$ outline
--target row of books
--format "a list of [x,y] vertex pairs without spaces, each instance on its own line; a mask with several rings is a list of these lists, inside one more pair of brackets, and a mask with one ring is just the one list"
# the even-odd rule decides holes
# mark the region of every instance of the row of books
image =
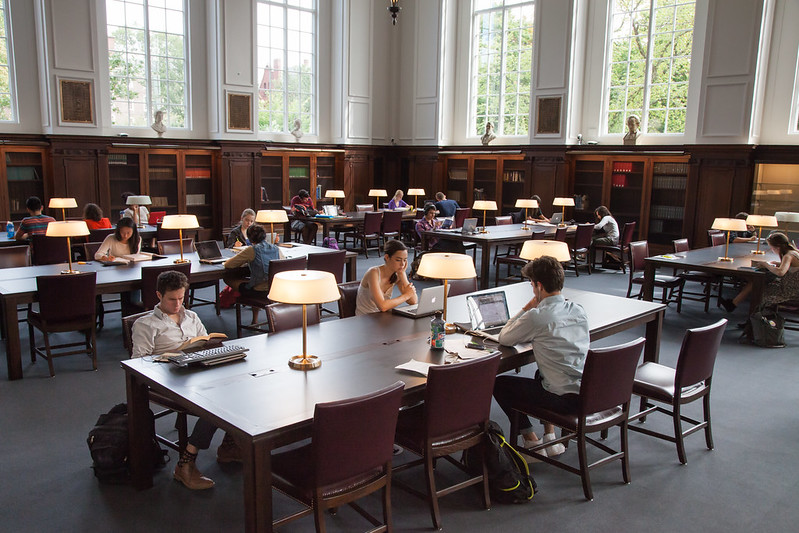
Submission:
[[525,175],[525,171],[504,171],[503,176],[503,182],[524,182]]
[[206,194],[186,194],[186,205],[189,206],[206,205]]
[[612,170],[615,173],[629,173],[633,172],[634,162],[614,162]]
[[204,168],[193,167],[185,169],[185,174],[186,178],[211,178],[211,172],[210,168]]
[[680,174],[687,175],[688,171],[688,163],[664,163],[660,162],[654,164],[654,169],[653,167],[654,174]]
[[109,165],[128,165],[128,154],[108,154],[108,161]]
[[687,180],[687,176],[663,175],[654,175],[652,185],[654,189],[671,189],[678,190],[686,188]]
[[667,220],[674,219],[684,219],[684,206],[678,206],[650,205],[650,219],[663,219]]

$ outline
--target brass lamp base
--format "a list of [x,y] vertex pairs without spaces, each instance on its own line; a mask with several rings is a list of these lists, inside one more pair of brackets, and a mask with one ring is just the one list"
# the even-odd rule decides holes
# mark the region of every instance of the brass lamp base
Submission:
[[489,232],[485,226],[478,231],[478,233],[483,234],[489,233]]
[[725,262],[731,262],[735,259],[728,257],[720,257],[719,256],[718,261]]
[[68,269],[68,270],[61,271],[60,274],[77,274],[81,273],[80,271],[72,269]]
[[563,222],[562,222],[558,224],[558,227],[563,228],[563,227],[567,227],[567,224]]
[[292,369],[303,370],[310,370],[315,369],[321,366],[321,361],[318,357],[311,355],[297,355],[289,359],[288,364]]
[[765,253],[765,251],[761,250],[757,250],[750,252],[754,255],[764,255]]
[[177,259],[176,258],[173,262],[176,264],[179,264],[190,263],[190,260],[181,258]]

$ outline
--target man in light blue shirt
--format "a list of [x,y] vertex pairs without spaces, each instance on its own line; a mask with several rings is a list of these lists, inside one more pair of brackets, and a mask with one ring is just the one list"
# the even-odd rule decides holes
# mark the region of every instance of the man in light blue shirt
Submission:
[[[494,396],[501,408],[511,418],[514,408],[523,409],[527,406],[543,406],[556,412],[573,412],[577,407],[583,369],[590,341],[586,311],[578,304],[566,301],[561,294],[564,281],[564,273],[561,264],[551,257],[545,256],[528,263],[522,270],[522,275],[531,281],[535,297],[524,306],[520,312],[510,319],[499,334],[499,343],[509,346],[524,342],[532,342],[538,369],[534,379],[508,375],[499,376],[495,381]],[[541,444],[533,429],[529,417],[523,417],[519,424],[526,448]],[[566,451],[561,443],[547,448],[543,452],[552,457]],[[553,424],[545,424],[544,442],[556,439]]]

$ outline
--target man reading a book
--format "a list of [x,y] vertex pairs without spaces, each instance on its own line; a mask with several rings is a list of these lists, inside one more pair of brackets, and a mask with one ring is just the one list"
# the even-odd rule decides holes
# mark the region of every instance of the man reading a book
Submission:
[[[160,274],[157,279],[156,292],[159,302],[150,314],[143,316],[134,323],[132,331],[133,357],[139,357],[162,354],[175,351],[186,341],[198,336],[206,335],[207,331],[196,313],[183,307],[184,296],[189,286],[188,279],[182,272],[168,271]],[[214,486],[214,481],[202,475],[195,463],[199,449],[208,449],[217,427],[200,417],[196,423],[174,471],[174,478],[193,490],[207,489]],[[217,461],[221,463],[234,462],[241,462],[241,454],[234,440],[227,433],[217,451]]]

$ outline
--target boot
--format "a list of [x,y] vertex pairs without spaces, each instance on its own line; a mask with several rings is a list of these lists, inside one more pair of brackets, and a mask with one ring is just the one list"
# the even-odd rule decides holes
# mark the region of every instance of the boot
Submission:
[[174,479],[179,481],[185,485],[188,489],[195,490],[201,490],[208,489],[214,486],[213,480],[203,476],[196,466],[196,460],[197,454],[188,452],[184,450],[181,454],[179,461],[175,468],[173,475]]
[[241,450],[233,438],[229,434],[225,433],[223,440],[217,450],[217,462],[222,464],[227,463],[242,463]]

